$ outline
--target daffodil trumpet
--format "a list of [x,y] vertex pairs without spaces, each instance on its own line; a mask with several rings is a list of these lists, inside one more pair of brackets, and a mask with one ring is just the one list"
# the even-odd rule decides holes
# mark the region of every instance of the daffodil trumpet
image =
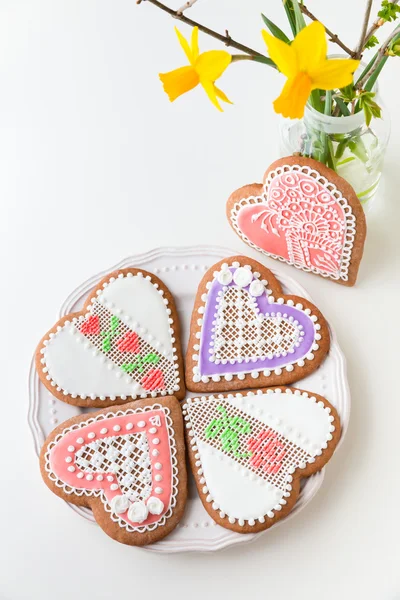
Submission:
[[327,43],[325,29],[321,23],[314,21],[299,32],[290,44],[283,41],[263,30],[262,35],[267,47],[269,55],[282,74],[286,76],[287,80],[280,95],[274,102],[274,108],[277,113],[293,119],[303,117],[305,105],[312,91],[317,89],[328,90],[334,90],[346,87],[353,82],[353,74],[359,65],[360,61],[352,59],[327,59]]

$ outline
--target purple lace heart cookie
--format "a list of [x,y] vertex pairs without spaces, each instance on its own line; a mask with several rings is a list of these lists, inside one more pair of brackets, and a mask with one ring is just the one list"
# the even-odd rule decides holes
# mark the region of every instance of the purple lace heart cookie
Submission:
[[292,383],[305,377],[319,366],[329,349],[330,338],[326,321],[316,307],[301,297],[284,295],[278,282],[271,272],[260,264],[246,257],[230,257],[213,266],[205,275],[199,287],[193,312],[189,345],[186,360],[186,385],[192,391],[218,391]]

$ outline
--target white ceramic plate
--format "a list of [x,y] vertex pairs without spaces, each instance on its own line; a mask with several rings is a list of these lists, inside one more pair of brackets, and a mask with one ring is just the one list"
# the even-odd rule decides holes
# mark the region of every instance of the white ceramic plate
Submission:
[[[196,247],[162,248],[128,258],[89,279],[70,294],[61,307],[59,314],[59,318],[71,312],[80,310],[90,290],[94,288],[103,276],[116,269],[130,267],[141,267],[160,276],[175,297],[182,327],[183,348],[185,352],[189,331],[190,319],[197,287],[205,271],[216,262],[238,252],[218,247],[204,246]],[[146,548],[159,552],[202,551],[214,551],[235,544],[248,542],[268,532],[253,534],[240,534],[225,529],[214,523],[204,508],[197,494],[194,479],[190,475],[188,501],[184,516],[180,524],[167,538]],[[331,328],[332,340],[331,348],[327,358],[316,372],[297,383],[298,387],[320,394],[327,398],[337,408],[342,424],[342,440],[347,428],[350,409],[350,396],[347,382],[345,360],[336,340],[335,335]],[[53,397],[41,383],[36,372],[33,361],[31,366],[29,386],[29,411],[28,420],[33,436],[36,454],[38,455],[46,437],[55,426],[67,419],[88,410],[66,404]],[[294,508],[285,520],[294,516],[312,499],[322,484],[324,470],[304,481],[301,493]],[[310,299],[305,290],[290,277],[280,274],[273,270],[286,293],[292,293]],[[90,510],[65,503],[84,518],[94,522],[93,514]]]

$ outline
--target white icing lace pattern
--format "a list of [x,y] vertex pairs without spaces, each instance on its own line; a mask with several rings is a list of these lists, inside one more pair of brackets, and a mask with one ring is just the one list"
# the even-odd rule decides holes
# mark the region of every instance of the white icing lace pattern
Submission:
[[[162,372],[165,386],[161,387],[157,386],[149,391],[158,392],[165,390],[172,394],[174,389],[176,375],[174,362],[161,353],[140,336],[140,334],[119,320],[117,331],[118,333],[111,341],[111,349],[107,352],[103,352],[103,342],[104,338],[100,335],[84,334],[92,346],[104,354],[118,369],[115,373],[119,376],[129,377],[139,385],[143,385],[143,380],[148,373],[156,369]],[[135,363],[136,358],[134,354],[127,352],[121,352],[117,346],[132,330],[137,333],[140,343],[140,356],[154,355],[159,359],[157,363],[143,361],[140,366],[129,372],[124,371],[121,366],[131,363]],[[92,305],[91,315],[99,317],[100,323],[100,331],[106,331],[109,329],[110,319],[114,314],[96,300]],[[78,320],[73,319],[73,326],[79,331],[85,319],[82,317]]]
[[[141,389],[139,395],[134,391],[128,396],[133,399],[140,398],[163,396],[174,393],[180,389],[180,376],[178,364],[178,358],[174,334],[172,312],[168,305],[168,301],[164,296],[164,291],[160,289],[158,284],[152,282],[151,277],[147,274],[146,279],[150,281],[159,294],[163,297],[168,320],[172,351],[172,357],[166,352],[157,349],[158,341],[153,339],[145,340],[141,333],[140,338],[143,350],[160,355],[161,359],[158,364],[144,363],[142,377],[149,371],[163,369],[165,389]],[[46,348],[53,338],[66,327],[70,327],[71,333],[76,333],[78,338],[87,339],[86,347],[88,351],[96,351],[101,352],[101,343],[100,336],[86,335],[77,332],[75,325],[81,324],[92,315],[98,314],[102,321],[106,313],[101,312],[109,308],[111,312],[109,313],[118,317],[120,321],[120,327],[126,332],[140,330],[140,323],[136,323],[135,328],[127,326],[121,322],[128,317],[122,313],[122,309],[111,310],[111,303],[105,302],[101,295],[102,289],[96,291],[97,297],[92,297],[90,305],[86,314],[70,321],[66,320],[63,326],[58,326],[56,332],[49,333],[49,337],[43,341],[43,346],[40,350],[42,370],[46,378],[57,391],[75,398],[80,394],[76,392],[62,388],[53,378],[46,361]],[[130,362],[127,354],[123,362],[119,352],[112,352],[103,355],[111,359],[108,366],[113,367],[112,358],[118,366]],[[116,372],[116,377],[125,376],[139,384],[138,372],[124,373],[119,368]],[[103,396],[99,394],[90,394],[91,399],[110,400],[116,400],[117,396]],[[114,282],[116,278],[112,277],[107,282],[103,283],[103,289]],[[118,278],[132,277],[134,273],[118,274]],[[139,272],[135,275],[143,277],[143,273]],[[80,395],[83,400],[88,395]],[[127,396],[121,396],[124,401]],[[110,324],[106,323],[106,327]]]
[[83,447],[75,453],[75,462],[85,472],[101,473],[108,472],[114,474],[123,493],[132,502],[139,500],[145,501],[150,496],[152,481],[152,473],[148,442],[146,432],[138,433],[106,438],[92,442]]
[[[106,512],[110,513],[110,518],[121,527],[125,529],[129,532],[137,532],[142,533],[146,531],[153,531],[158,527],[164,525],[168,518],[172,516],[174,507],[176,506],[179,480],[178,477],[178,463],[176,455],[176,447],[175,436],[169,409],[158,404],[142,408],[122,410],[98,415],[63,430],[48,446],[45,455],[45,469],[50,479],[68,495],[73,494],[78,496],[99,497],[103,504]],[[50,453],[52,449],[65,435],[71,431],[77,431],[95,422],[105,420],[110,418],[148,412],[153,410],[163,410],[165,417],[168,430],[168,437],[170,446],[171,468],[172,473],[171,490],[171,498],[168,510],[159,521],[145,526],[134,527],[112,512],[111,508],[102,490],[92,490],[78,489],[68,485],[59,479],[52,470],[50,464]]]
[[[224,399],[206,398],[208,399],[195,398],[187,401],[185,412],[188,418],[186,427],[193,431],[193,437],[200,440],[225,453],[236,463],[254,473],[259,477],[283,491],[287,491],[287,486],[296,467],[300,464],[315,461],[309,454],[267,425],[241,411]],[[277,473],[267,473],[262,466],[254,467],[250,464],[248,456],[237,456],[232,452],[226,452],[223,448],[220,436],[212,438],[206,436],[205,432],[208,425],[214,420],[221,419],[221,412],[216,409],[221,406],[225,408],[227,418],[242,417],[251,427],[251,432],[247,434],[239,434],[238,438],[240,442],[239,453],[247,454],[247,443],[251,438],[255,438],[267,429],[275,433],[277,441],[285,445],[285,455],[281,463],[281,467]]]
[[[356,219],[348,202],[336,186],[317,171],[307,166],[293,165],[283,165],[270,172],[264,186],[264,195],[244,198],[234,204],[231,210],[230,219],[237,234],[250,246],[266,255],[287,263],[305,271],[314,272],[324,277],[336,280],[341,279],[347,282],[349,269],[356,232]],[[327,189],[334,197],[343,210],[345,221],[344,241],[339,272],[325,272],[324,268],[331,269],[329,260],[330,248],[320,258],[320,269],[310,264],[308,266],[304,264],[303,260],[308,251],[307,243],[294,241],[293,236],[288,235],[288,248],[290,259],[270,253],[256,245],[243,233],[238,224],[238,215],[241,208],[248,205],[256,205],[265,206],[269,187],[274,177],[293,171],[303,173],[313,178]]]
[[303,340],[302,326],[291,317],[286,319],[276,315],[261,314],[256,301],[247,290],[231,287],[225,292],[224,296],[217,299],[218,305],[217,315],[213,341],[209,360],[215,363],[240,362],[245,358],[263,359],[283,356],[293,353]]

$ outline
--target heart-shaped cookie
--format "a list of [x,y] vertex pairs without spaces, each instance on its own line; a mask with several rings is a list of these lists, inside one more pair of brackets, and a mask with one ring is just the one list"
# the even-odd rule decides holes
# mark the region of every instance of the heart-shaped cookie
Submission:
[[269,167],[264,177],[264,184],[249,185],[234,191],[227,203],[227,217],[234,230],[247,244],[269,256],[286,262],[303,270],[309,271],[349,286],[354,285],[362,256],[366,232],[366,223],[363,209],[352,187],[332,170],[317,161],[301,157],[289,157],[278,160]]
[[271,272],[258,262],[243,256],[235,256],[219,262],[204,275],[197,293],[191,324],[191,331],[186,360],[186,386],[193,392],[222,391],[229,389],[240,389],[291,383],[305,377],[319,366],[329,349],[330,341],[327,324],[319,310],[304,298],[283,294],[281,287]]
[[154,400],[140,401],[124,406],[81,415],[65,422],[50,434],[42,448],[41,457],[41,468],[44,481],[53,492],[68,502],[92,508],[96,520],[108,535],[120,542],[132,545],[145,545],[161,539],[174,528],[183,514],[186,498],[186,475],[182,417],[179,403],[174,397],[166,397],[154,404]]
[[190,462],[200,497],[206,510],[217,523],[229,529],[242,533],[254,533],[264,530],[289,513],[295,503],[300,491],[300,478],[309,476],[322,468],[330,458],[340,438],[340,423],[336,411],[325,398],[292,388],[270,388],[258,391],[187,399],[183,407],[186,430],[186,436]]
[[80,406],[104,407],[141,398],[173,395],[180,399],[185,395],[178,317],[172,295],[160,279],[145,271],[130,268],[113,272],[106,276],[89,295],[83,310],[63,317],[42,339],[37,349],[36,364],[40,379],[53,395],[66,402]]

